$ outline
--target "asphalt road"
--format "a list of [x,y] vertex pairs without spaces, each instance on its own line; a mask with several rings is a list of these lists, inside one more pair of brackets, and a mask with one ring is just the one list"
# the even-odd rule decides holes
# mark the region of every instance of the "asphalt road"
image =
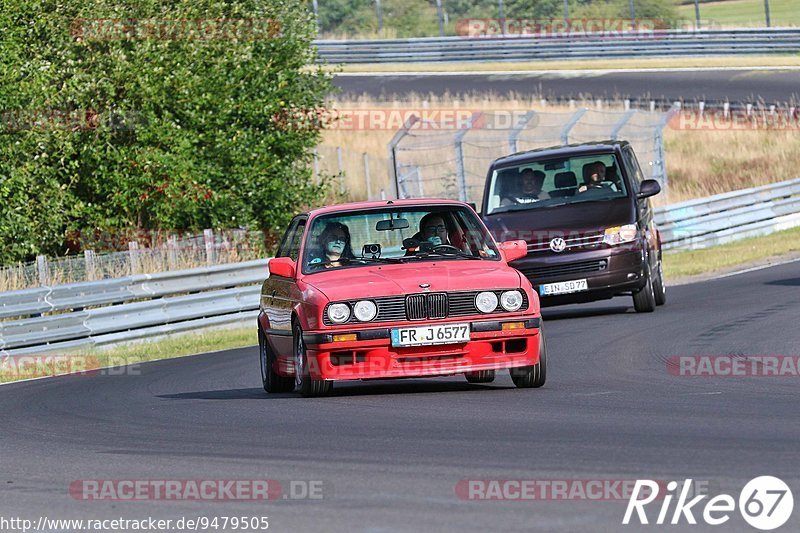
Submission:
[[341,96],[358,96],[363,94],[384,98],[403,97],[412,93],[442,95],[446,94],[483,93],[530,95],[564,99],[585,97],[614,99],[618,98],[697,101],[758,102],[762,100],[768,104],[782,104],[800,101],[800,70],[704,70],[624,72],[580,71],[559,72],[471,74],[413,74],[393,75],[351,74],[335,77],[334,84],[341,89]]
[[[338,385],[332,398],[303,399],[293,394],[267,396],[261,389],[256,349],[243,349],[141,365],[128,375],[71,376],[0,386],[0,455],[2,463],[0,516],[81,518],[267,515],[273,531],[654,531],[663,527],[620,527],[627,501],[464,501],[453,490],[460,479],[625,480],[640,478],[707,481],[711,492],[737,495],[747,480],[765,474],[781,476],[800,498],[799,425],[796,377],[758,377],[736,378],[680,377],[668,373],[666,361],[673,355],[799,354],[800,262],[670,289],[668,305],[651,314],[635,314],[627,297],[586,306],[545,309],[551,363],[546,387],[519,391],[504,374],[491,385],[469,385],[460,377]],[[71,481],[84,479],[211,479],[319,480],[323,483],[323,500],[257,502],[144,502],[76,501],[67,493]],[[741,516],[735,514],[719,531],[750,531]],[[796,510],[785,531],[800,529],[800,513]],[[713,530],[683,525],[674,530]]]

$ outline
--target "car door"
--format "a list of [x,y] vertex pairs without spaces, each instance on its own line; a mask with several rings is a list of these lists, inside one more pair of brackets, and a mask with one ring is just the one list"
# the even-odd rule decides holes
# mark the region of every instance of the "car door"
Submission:
[[[269,321],[269,329],[266,333],[275,352],[280,356],[289,357],[292,353],[292,331],[291,316],[292,310],[299,297],[299,292],[295,278],[289,278],[275,275],[271,275],[262,292],[262,299],[263,309]],[[298,262],[300,246],[305,233],[307,217],[302,215],[293,219],[279,247],[276,257],[289,257]]]
[[[655,226],[653,210],[649,198],[636,199],[637,205],[637,222],[640,228],[644,228],[648,246],[651,268],[655,268],[658,260],[658,238]],[[644,176],[632,147],[628,145],[623,149],[623,158],[625,166],[631,181],[630,185],[633,189],[634,199],[639,190],[639,185],[644,180]]]

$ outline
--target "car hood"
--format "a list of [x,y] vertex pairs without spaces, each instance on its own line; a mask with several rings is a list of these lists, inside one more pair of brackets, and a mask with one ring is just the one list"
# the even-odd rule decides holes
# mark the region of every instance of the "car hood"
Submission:
[[519,273],[502,261],[477,260],[444,260],[392,265],[387,264],[365,266],[315,273],[304,278],[304,282],[312,286],[321,292],[331,301],[363,298],[400,295],[422,292],[421,284],[429,284],[430,292],[515,288],[520,287],[521,281]]
[[538,208],[487,215],[483,217],[485,223],[497,240],[523,239],[531,241],[531,236],[543,231],[548,234],[577,232],[581,233],[599,231],[609,227],[633,223],[635,219],[634,207],[629,197],[597,202],[583,202],[546,208]]

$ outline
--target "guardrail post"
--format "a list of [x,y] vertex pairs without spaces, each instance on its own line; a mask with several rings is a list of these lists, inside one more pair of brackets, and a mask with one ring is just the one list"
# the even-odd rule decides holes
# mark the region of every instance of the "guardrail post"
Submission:
[[401,140],[406,136],[413,125],[421,119],[416,115],[411,115],[406,121],[403,126],[393,137],[390,141],[388,146],[389,152],[389,156],[390,166],[389,164],[390,179],[394,186],[395,198],[403,198],[400,193],[399,175],[397,167],[397,160],[396,153],[397,147]]
[[45,286],[49,285],[50,281],[49,270],[48,266],[47,257],[43,255],[38,255],[36,258],[37,271],[40,285]]
[[345,184],[343,164],[343,156],[342,149],[339,145],[336,148],[338,171],[340,183],[340,193],[343,194],[345,193]]
[[442,0],[436,0],[437,14],[439,25],[439,30],[440,36],[444,37],[445,33],[444,26],[444,17],[443,13]]
[[129,262],[131,275],[139,274],[140,270],[139,245],[137,241],[131,241],[128,243],[129,253]]
[[533,117],[536,113],[532,110],[525,113],[518,121],[516,125],[514,125],[509,135],[509,147],[511,153],[515,153],[518,151],[517,142],[519,136],[522,130],[526,127],[528,123]]
[[771,27],[771,20],[770,11],[769,0],[764,0],[765,10],[766,23],[766,27],[769,28]]
[[376,12],[378,26],[378,30],[379,34],[382,34],[383,28],[383,16],[382,11],[381,0],[375,0]]
[[207,264],[211,265],[215,264],[216,260],[215,247],[215,240],[214,235],[212,229],[204,229],[203,234],[205,246]]

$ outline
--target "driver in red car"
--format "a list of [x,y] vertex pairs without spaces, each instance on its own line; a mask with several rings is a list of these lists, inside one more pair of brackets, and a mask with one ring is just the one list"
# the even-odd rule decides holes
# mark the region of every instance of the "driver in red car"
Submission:
[[429,213],[420,220],[420,232],[422,239],[436,246],[444,244],[452,245],[449,239],[447,227],[442,216],[436,213]]

